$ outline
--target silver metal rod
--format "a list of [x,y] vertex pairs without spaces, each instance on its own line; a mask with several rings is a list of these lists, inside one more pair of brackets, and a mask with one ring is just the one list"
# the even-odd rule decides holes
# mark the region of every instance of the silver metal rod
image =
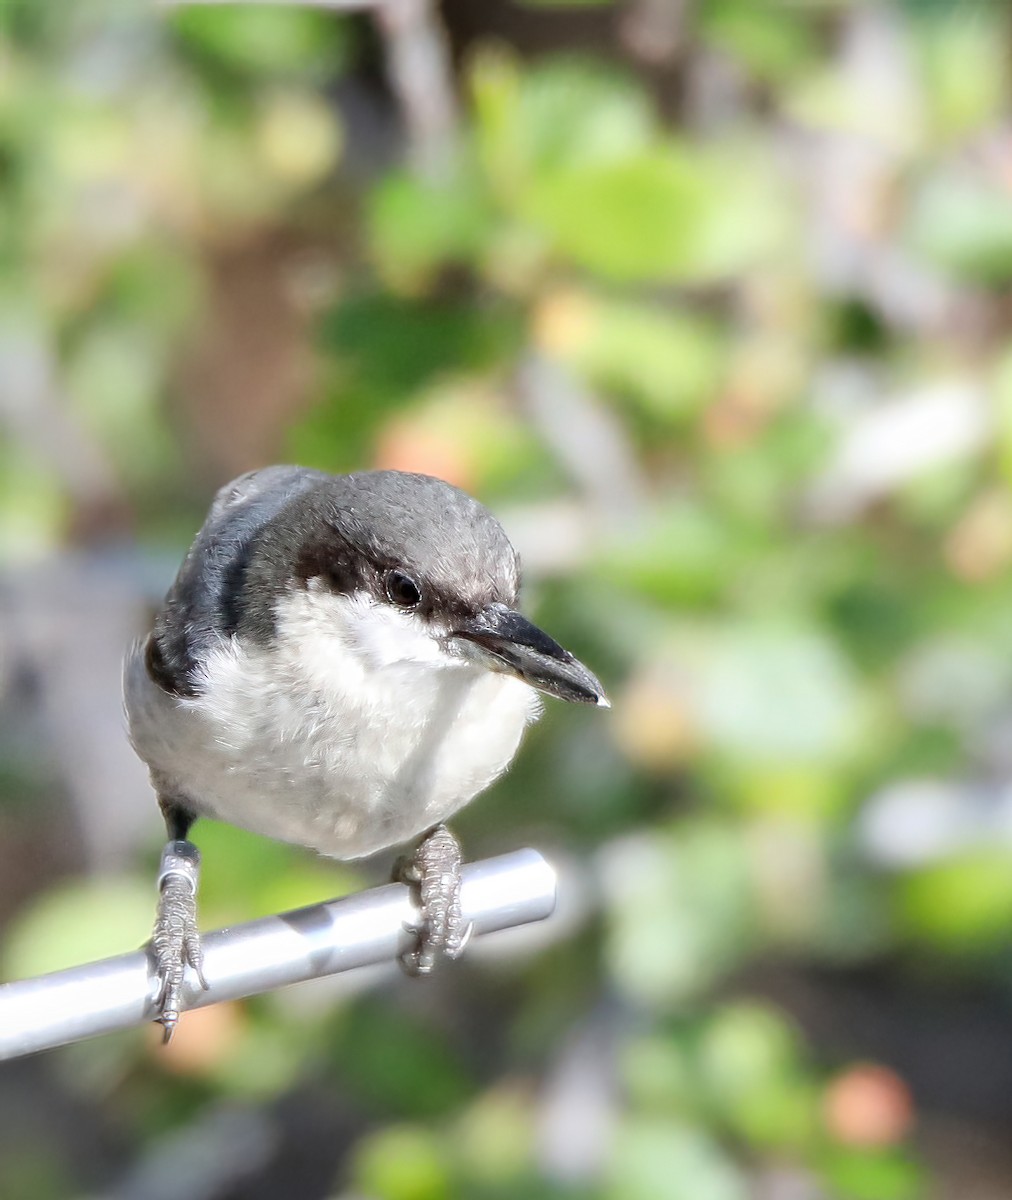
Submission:
[[[419,915],[408,887],[394,884],[204,935],[204,973],[210,986],[206,993],[188,971],[183,1009],[259,994],[292,983],[395,959],[412,945]],[[153,1020],[156,1015],[155,998],[157,985],[145,950],[43,976],[0,986],[0,1061]],[[526,849],[463,867],[461,905],[464,919],[473,923],[476,935],[544,919],[555,910],[556,872],[536,850]]]

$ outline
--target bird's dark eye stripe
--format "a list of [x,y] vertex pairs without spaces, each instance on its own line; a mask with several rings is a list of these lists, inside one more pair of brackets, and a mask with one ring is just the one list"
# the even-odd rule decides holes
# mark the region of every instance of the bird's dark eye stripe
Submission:
[[386,593],[391,602],[403,608],[414,608],[421,602],[421,591],[415,580],[405,573],[398,570],[392,570],[387,573],[385,583]]

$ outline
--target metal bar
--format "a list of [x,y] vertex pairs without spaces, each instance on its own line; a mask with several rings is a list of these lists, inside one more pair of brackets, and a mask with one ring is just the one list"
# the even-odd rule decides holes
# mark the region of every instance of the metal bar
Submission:
[[[390,885],[204,935],[204,973],[210,986],[206,993],[188,973],[183,1009],[259,994],[292,983],[395,959],[412,945],[419,915],[410,890],[403,884]],[[0,1061],[149,1021],[155,1018],[156,985],[147,953],[143,950],[0,987]],[[548,918],[555,909],[556,872],[536,850],[527,849],[463,867],[461,905],[464,919],[473,923],[476,935]]]

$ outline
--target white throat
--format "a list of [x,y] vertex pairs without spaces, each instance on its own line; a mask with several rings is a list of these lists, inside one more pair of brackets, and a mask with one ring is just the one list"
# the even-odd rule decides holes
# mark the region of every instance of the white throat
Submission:
[[[447,652],[440,637],[445,630],[434,629],[416,612],[378,603],[365,592],[337,596],[324,588],[319,579],[311,579],[304,592],[290,593],[278,610],[278,642],[288,641],[296,651],[305,640],[325,651],[325,660],[338,656],[342,673],[348,669],[350,656],[358,661],[365,673],[380,673],[386,669],[414,664],[436,669],[459,666],[460,658]],[[328,655],[325,650],[330,641],[334,643]]]

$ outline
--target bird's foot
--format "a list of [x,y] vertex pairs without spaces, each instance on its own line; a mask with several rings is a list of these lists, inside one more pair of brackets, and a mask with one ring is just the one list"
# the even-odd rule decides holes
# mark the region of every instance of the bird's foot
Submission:
[[187,840],[175,840],[167,843],[162,855],[159,877],[159,900],[151,945],[154,958],[154,970],[159,983],[157,1002],[159,1014],[156,1020],[163,1025],[165,1043],[170,1041],[179,1019],[186,965],[192,967],[202,988],[207,990],[209,986],[203,974],[203,956],[197,924],[196,897],[199,878],[200,855],[195,845]]
[[454,960],[463,952],[473,932],[473,924],[463,920],[460,902],[462,851],[458,841],[445,825],[439,825],[429,833],[410,856],[399,861],[395,878],[412,886],[417,892],[421,918],[415,930],[417,943],[400,957],[402,967],[409,975],[422,975],[431,973],[440,955]]

